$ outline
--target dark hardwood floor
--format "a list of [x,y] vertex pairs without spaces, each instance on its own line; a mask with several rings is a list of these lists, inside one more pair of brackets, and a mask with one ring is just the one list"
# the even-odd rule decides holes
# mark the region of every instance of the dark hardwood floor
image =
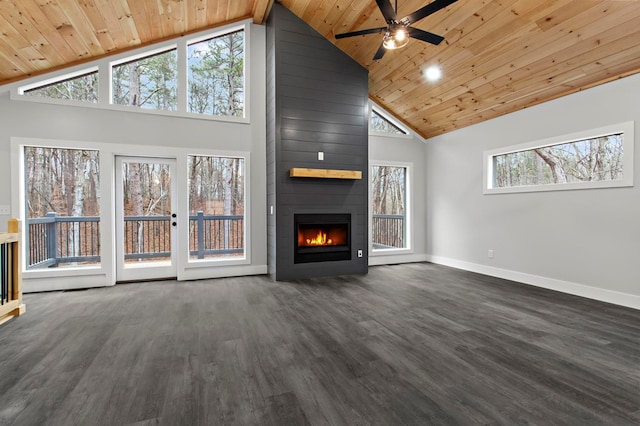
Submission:
[[315,424],[362,425],[536,424],[543,425],[638,425],[640,421],[640,311],[616,306],[425,263],[370,268],[369,275],[274,283],[265,277],[244,277],[181,283],[165,282],[120,285],[111,288],[25,295],[27,314],[0,326],[0,425],[224,425],[292,425]]

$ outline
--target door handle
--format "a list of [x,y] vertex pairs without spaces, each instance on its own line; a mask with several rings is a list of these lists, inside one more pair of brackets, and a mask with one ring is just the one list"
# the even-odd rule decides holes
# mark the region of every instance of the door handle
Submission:
[[173,221],[175,222],[172,222],[172,226],[175,226],[173,227],[177,226],[177,222]]
[[172,218],[176,218],[177,216],[174,212],[171,216]]

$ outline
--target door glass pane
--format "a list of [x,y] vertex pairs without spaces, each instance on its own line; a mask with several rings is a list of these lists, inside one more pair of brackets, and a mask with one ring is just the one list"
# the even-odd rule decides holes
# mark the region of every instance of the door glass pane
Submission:
[[372,251],[407,248],[407,240],[406,235],[407,231],[406,214],[406,167],[386,166],[373,165],[371,169],[372,207]]
[[190,260],[243,258],[245,254],[244,207],[245,203],[244,158],[212,156],[189,156],[188,162],[189,174],[189,242]]
[[124,244],[125,267],[134,267],[149,264],[157,265],[159,262],[170,263],[171,255],[171,218],[170,168],[169,164],[124,161],[122,165],[122,182],[124,230],[123,240]]
[[24,169],[26,204],[26,258],[27,269],[66,267],[95,266],[100,264],[100,236],[99,197],[100,191],[99,172],[99,151],[90,150],[38,147],[24,147]]

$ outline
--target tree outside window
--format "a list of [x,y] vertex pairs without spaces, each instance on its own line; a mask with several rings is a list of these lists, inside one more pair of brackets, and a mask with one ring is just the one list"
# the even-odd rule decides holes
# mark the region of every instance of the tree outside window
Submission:
[[245,162],[244,158],[217,156],[189,156],[188,160],[189,186],[189,213],[190,217],[189,248],[191,260],[206,259],[222,259],[232,257],[245,256],[245,180]]
[[619,133],[605,136],[508,153],[494,156],[494,188],[509,187],[604,181],[615,181],[623,178],[623,135]]
[[24,164],[26,199],[26,239],[27,267],[33,269],[54,267],[95,265],[100,263],[100,239],[99,216],[100,193],[99,172],[99,152],[94,150],[36,147],[29,146],[24,148]]
[[212,115],[244,117],[244,31],[242,30],[188,45],[188,112]]
[[407,248],[407,232],[408,226],[406,212],[406,189],[407,167],[373,165],[371,169],[372,241],[373,250],[383,250]]
[[70,100],[95,103],[98,103],[98,83],[99,79],[98,72],[94,71],[89,73],[74,77],[26,90],[22,94],[30,96],[35,96],[52,99]]
[[112,67],[112,82],[113,104],[134,106],[142,108],[173,111],[177,110],[177,51],[174,49],[169,51],[123,63]]

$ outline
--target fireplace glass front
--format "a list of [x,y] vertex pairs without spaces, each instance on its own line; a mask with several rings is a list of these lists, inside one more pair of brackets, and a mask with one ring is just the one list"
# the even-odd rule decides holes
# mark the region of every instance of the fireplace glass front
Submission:
[[350,234],[351,230],[351,214],[294,214],[295,228],[295,250],[294,263],[301,263],[346,260],[351,260]]

